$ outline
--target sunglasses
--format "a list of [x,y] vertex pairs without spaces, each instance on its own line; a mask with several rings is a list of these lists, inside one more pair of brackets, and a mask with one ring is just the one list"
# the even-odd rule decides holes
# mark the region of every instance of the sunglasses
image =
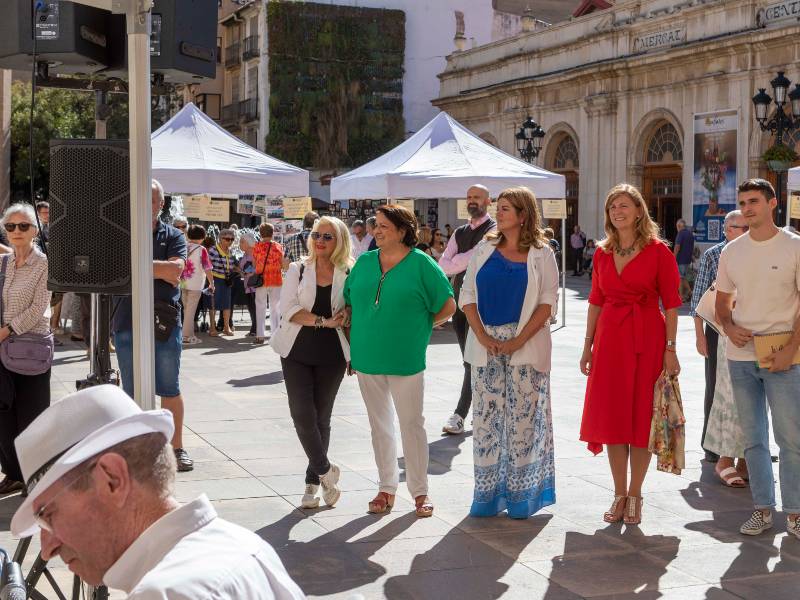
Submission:
[[235,238],[233,237],[221,237],[220,239],[224,241],[230,241],[232,242]]
[[33,225],[27,222],[21,223],[5,223],[4,227],[7,232],[13,232],[17,227],[22,232],[27,232]]
[[173,225],[177,228],[182,230],[185,229],[186,229],[187,226],[185,225]]
[[310,235],[311,238],[316,241],[317,240],[322,239],[326,242],[329,242],[335,240],[334,234],[326,233],[322,234],[318,232],[312,232]]

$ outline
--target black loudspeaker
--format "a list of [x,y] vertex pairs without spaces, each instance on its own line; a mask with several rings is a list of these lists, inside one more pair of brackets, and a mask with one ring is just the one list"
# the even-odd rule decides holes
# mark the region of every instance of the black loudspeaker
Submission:
[[[217,57],[217,24],[218,0],[155,0],[152,12],[151,53],[151,72],[162,74],[167,83],[195,83],[206,78],[216,77]],[[127,64],[126,24],[124,15],[111,15],[109,28],[109,62],[111,66],[104,74],[121,77],[126,76]]]
[[[43,10],[39,12],[36,25],[37,54],[41,55],[41,60],[48,61],[50,73],[93,73],[109,66],[108,38],[106,34],[108,11],[63,0],[45,0]],[[32,0],[2,0],[2,20],[0,24],[0,68],[26,70],[31,70],[31,56],[33,52],[33,41],[31,33]]]
[[115,140],[50,140],[50,185],[49,189],[50,219],[48,253],[48,287],[51,291],[114,294],[130,294],[131,265],[130,244],[130,202],[128,142]]

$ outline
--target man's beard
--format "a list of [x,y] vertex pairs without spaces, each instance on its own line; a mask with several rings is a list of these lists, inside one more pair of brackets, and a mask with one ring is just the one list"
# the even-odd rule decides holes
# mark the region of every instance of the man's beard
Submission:
[[467,204],[467,210],[472,218],[480,218],[486,214],[486,210],[484,206],[477,204]]

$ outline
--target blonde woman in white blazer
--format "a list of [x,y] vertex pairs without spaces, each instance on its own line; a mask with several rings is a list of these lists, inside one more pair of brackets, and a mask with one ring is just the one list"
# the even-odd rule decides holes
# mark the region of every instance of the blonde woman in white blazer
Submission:
[[540,229],[541,219],[534,194],[526,187],[505,189],[498,197],[497,228],[476,250],[468,265],[459,300],[470,326],[463,356],[472,369],[475,490],[470,516],[494,516],[505,510],[511,518],[527,518],[542,508],[555,502],[553,439],[550,400],[551,341],[549,323],[558,301],[558,270],[554,256]]
[[272,348],[280,355],[291,415],[300,441],[309,460],[301,503],[304,508],[319,507],[318,491],[321,485],[323,499],[328,506],[334,505],[341,495],[337,483],[341,471],[327,459],[330,436],[330,422],[334,402],[350,358],[350,348],[342,327],[345,306],[343,290],[352,263],[349,230],[341,220],[331,217],[322,217],[314,225],[308,241],[309,256],[291,264],[284,280],[280,301],[281,321],[277,331],[270,341]]

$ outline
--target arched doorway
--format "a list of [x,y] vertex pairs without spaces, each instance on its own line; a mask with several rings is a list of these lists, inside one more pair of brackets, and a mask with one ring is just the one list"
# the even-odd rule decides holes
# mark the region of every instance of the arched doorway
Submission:
[[[788,134],[785,134],[784,143],[795,150],[796,152],[800,153],[800,128]],[[782,198],[779,198],[779,205],[782,211],[789,209],[786,203],[790,192],[787,188],[788,173],[784,173],[781,194]],[[763,165],[762,176],[769,181],[777,191],[777,174]],[[776,223],[779,227],[783,227],[786,222],[786,215],[783,211],[781,215],[775,214]],[[774,138],[770,135],[764,135],[765,141],[763,149],[764,151],[775,143]],[[800,219],[791,219],[790,224],[796,228],[800,228]],[[793,162],[792,167],[800,166],[800,160]]]
[[676,222],[682,215],[682,164],[683,160],[682,141],[678,132],[671,123],[664,121],[654,127],[653,132],[645,146],[643,180],[643,194],[648,205],[651,216],[661,227],[662,235],[668,240],[674,240],[676,233]]
[[[550,154],[547,168],[554,172],[564,175],[566,187],[567,215],[567,238],[572,231],[575,224],[579,224],[578,211],[579,185],[579,156],[578,149],[575,139],[567,132],[554,140],[555,149]],[[560,240],[561,220],[550,219],[548,225],[556,234],[556,239]]]

